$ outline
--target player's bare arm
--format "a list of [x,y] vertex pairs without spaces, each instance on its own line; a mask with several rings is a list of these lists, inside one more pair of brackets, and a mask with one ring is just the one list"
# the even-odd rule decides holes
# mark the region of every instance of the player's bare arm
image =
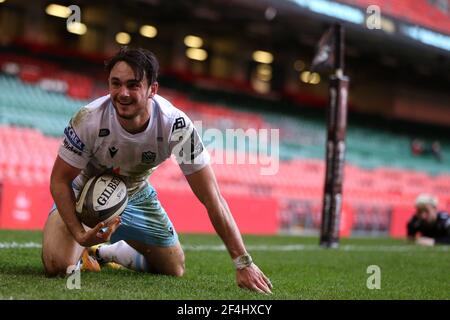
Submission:
[[[210,219],[216,231],[223,241],[227,248],[230,255],[233,260],[247,254],[241,235],[225,200],[221,195],[214,173],[209,164],[205,168],[185,177],[194,193],[206,208]],[[237,284],[241,287],[253,290],[262,293],[271,293],[272,286],[269,280],[259,268],[253,262],[247,266],[242,268],[237,268],[236,275]]]
[[75,196],[71,185],[76,176],[80,173],[81,170],[70,165],[63,160],[58,156],[54,164],[52,171],[50,185],[51,192],[59,213],[71,234],[80,245],[87,247],[108,241],[111,235],[115,230],[117,228],[120,221],[119,219],[113,220],[106,232],[99,232],[105,225],[103,222],[99,224],[92,229],[86,231],[76,216],[75,211]]

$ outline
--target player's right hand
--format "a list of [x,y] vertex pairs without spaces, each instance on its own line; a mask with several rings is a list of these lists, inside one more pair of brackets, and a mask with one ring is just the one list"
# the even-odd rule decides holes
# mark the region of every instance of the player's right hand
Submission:
[[[117,218],[111,221],[107,225],[103,222],[98,223],[94,228],[85,231],[78,235],[76,240],[81,246],[88,247],[99,244],[109,241],[111,236],[116,230],[119,226],[121,221],[119,216]],[[104,231],[105,227],[107,229]]]

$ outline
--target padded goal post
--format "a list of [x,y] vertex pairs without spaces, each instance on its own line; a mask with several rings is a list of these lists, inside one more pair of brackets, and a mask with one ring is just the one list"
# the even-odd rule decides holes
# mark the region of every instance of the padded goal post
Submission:
[[344,75],[344,29],[340,24],[335,24],[325,33],[319,43],[318,53],[313,62],[313,67],[317,68],[321,65],[332,70],[329,83],[329,106],[327,112],[327,130],[326,153],[326,169],[323,198],[320,245],[324,247],[331,248],[338,247],[339,243],[340,224],[343,200],[342,196],[345,161],[345,153],[346,145],[345,141],[347,122],[347,106],[349,78]]

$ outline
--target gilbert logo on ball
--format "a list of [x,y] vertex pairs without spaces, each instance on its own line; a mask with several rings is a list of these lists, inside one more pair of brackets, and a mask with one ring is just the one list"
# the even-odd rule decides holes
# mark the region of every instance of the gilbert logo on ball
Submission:
[[127,188],[124,181],[120,177],[110,174],[105,174],[90,178],[85,185],[76,204],[76,212],[78,217],[83,224],[91,228],[92,228],[102,221],[106,223],[118,216],[122,214],[128,202]]

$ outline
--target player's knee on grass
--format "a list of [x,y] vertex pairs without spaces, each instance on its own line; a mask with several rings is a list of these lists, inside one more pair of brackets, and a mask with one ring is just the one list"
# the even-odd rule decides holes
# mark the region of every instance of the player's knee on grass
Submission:
[[50,256],[46,256],[43,251],[41,257],[43,263],[45,275],[48,277],[65,276],[67,272],[67,268],[72,265],[74,265],[75,264],[68,260],[70,259],[61,260]]
[[67,268],[72,264],[66,263],[68,264],[56,263],[53,261],[44,261],[44,271],[46,276],[48,277],[65,276],[67,271]]
[[180,256],[178,261],[177,262],[173,264],[173,268],[171,268],[171,275],[175,276],[176,277],[181,277],[184,275],[185,271],[185,262],[184,251]]
[[177,277],[182,277],[184,275],[185,271],[185,267],[184,262],[183,263],[178,265],[174,267],[173,272],[171,275]]
[[185,273],[185,266],[184,255],[183,255],[176,261],[172,261],[168,263],[168,262],[155,265],[156,264],[150,264],[150,272],[162,274],[172,276],[178,277],[182,277]]
[[175,263],[170,264],[164,263],[162,265],[158,265],[154,263],[153,264],[149,264],[149,268],[148,272],[152,273],[165,275],[177,277],[182,277],[185,273],[185,269],[184,258],[182,261]]
[[166,247],[150,246],[137,241],[127,240],[127,243],[136,250],[142,254],[143,254],[147,262],[148,268],[147,272],[178,277],[182,277],[185,272],[185,258],[184,253],[179,243],[172,247]]

